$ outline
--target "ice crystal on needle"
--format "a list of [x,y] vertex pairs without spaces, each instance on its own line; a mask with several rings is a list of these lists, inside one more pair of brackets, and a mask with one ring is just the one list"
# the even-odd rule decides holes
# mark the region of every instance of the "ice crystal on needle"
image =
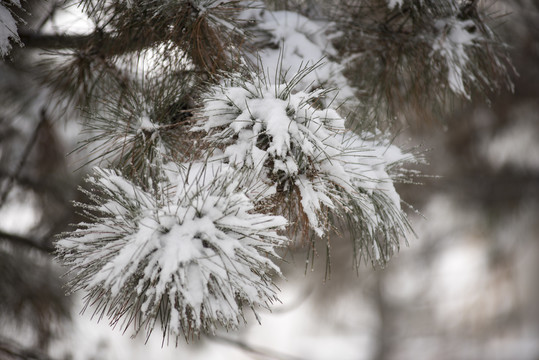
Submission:
[[172,193],[161,194],[144,190],[112,170],[97,169],[94,177],[88,178],[93,187],[88,194],[94,204],[83,206],[91,222],[78,224],[79,229],[65,235],[57,244],[59,257],[64,264],[71,267],[72,290],[86,290],[86,304],[93,304],[99,316],[108,316],[112,324],[127,328],[132,325],[137,333],[143,327],[150,333],[156,319],[160,319],[164,334],[187,337],[214,331],[218,325],[235,329],[243,320],[243,307],[266,307],[277,298],[271,275],[280,271],[270,258],[276,255],[274,249],[285,244],[286,239],[275,232],[287,224],[283,217],[254,213],[251,201],[244,195],[235,191],[239,184],[224,175],[207,185],[180,186]]

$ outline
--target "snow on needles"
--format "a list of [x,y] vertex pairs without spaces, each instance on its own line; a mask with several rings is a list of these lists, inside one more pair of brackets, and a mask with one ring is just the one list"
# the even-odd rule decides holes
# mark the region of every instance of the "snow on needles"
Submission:
[[402,7],[403,3],[404,0],[387,0],[389,9],[393,10],[394,9],[397,7]]
[[11,49],[10,39],[16,42],[20,42],[19,36],[17,30],[17,23],[8,7],[14,6],[20,8],[21,6],[19,0],[0,0],[0,57],[3,57],[7,55]]
[[[289,81],[274,84],[266,77],[255,74],[235,77],[214,88],[205,101],[202,112],[205,117],[197,129],[207,132],[209,143],[217,145],[213,153],[212,161],[222,161],[249,177],[258,179],[266,184],[267,190],[256,199],[267,209],[293,217],[288,220],[304,229],[313,230],[318,237],[325,237],[335,224],[333,220],[345,219],[351,227],[363,229],[357,233],[356,245],[369,253],[378,247],[378,235],[383,234],[383,254],[373,258],[382,261],[398,247],[399,237],[405,235],[409,227],[405,216],[400,207],[400,198],[394,188],[390,168],[412,159],[412,155],[402,153],[397,147],[381,140],[375,140],[371,133],[362,137],[346,129],[344,120],[334,109],[321,107],[326,92],[319,90],[308,92],[294,89],[301,81],[301,77],[311,69],[305,68]],[[285,208],[276,206],[285,202]]]
[[[340,103],[345,102],[350,103],[351,108],[356,103],[355,90],[351,87],[343,74],[344,66],[336,61],[337,50],[333,47],[331,39],[332,23],[325,21],[314,21],[300,14],[290,11],[270,11],[262,7],[255,7],[243,11],[242,17],[246,20],[254,21],[258,30],[267,37],[258,33],[259,41],[263,44],[270,44],[274,46],[265,46],[257,53],[263,61],[264,70],[270,74],[279,73],[279,69],[292,70],[283,74],[287,81],[291,80],[299,70],[307,64],[314,64],[318,62],[320,66],[315,67],[301,78],[301,86],[307,90],[314,89],[320,87],[340,90],[335,95],[335,99]],[[324,59],[322,64],[319,59]],[[252,59],[255,63],[258,59]]]
[[468,55],[466,52],[467,47],[475,46],[479,35],[472,30],[476,28],[473,20],[461,20],[450,18],[443,20],[438,20],[435,24],[436,28],[441,32],[433,45],[433,53],[441,55],[444,59],[446,63],[448,71],[448,83],[451,90],[455,93],[463,96],[469,98],[465,85],[465,78],[469,76],[468,80],[473,81],[473,76],[466,71],[466,67],[469,61]]
[[155,191],[144,190],[114,171],[96,168],[95,175],[87,178],[92,188],[87,194],[94,204],[81,206],[91,222],[78,224],[78,230],[64,234],[57,244],[58,256],[62,263],[70,267],[72,291],[83,290],[87,291],[86,304],[94,304],[96,314],[109,316],[111,324],[127,328],[133,325],[138,333],[144,326],[149,335],[157,317],[162,321],[163,333],[176,338],[180,336],[196,336],[201,332],[213,332],[219,325],[235,330],[243,320],[243,308],[267,307],[277,297],[270,275],[281,272],[269,257],[277,257],[273,249],[286,245],[286,239],[275,232],[287,225],[283,217],[253,213],[254,205],[245,195],[237,191],[239,184],[225,172],[206,185],[197,184],[189,187],[181,181],[174,189]]

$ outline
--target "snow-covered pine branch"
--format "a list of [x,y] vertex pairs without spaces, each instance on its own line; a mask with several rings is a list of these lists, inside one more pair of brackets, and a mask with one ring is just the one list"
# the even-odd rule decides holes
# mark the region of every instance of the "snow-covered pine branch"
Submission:
[[129,175],[131,179],[150,185],[160,181],[161,167],[168,162],[179,162],[194,158],[193,154],[197,152],[195,141],[187,129],[191,114],[189,92],[192,84],[191,77],[186,75],[162,79],[148,76],[142,81],[132,80],[126,89],[114,83],[103,89],[94,90],[95,103],[85,110],[81,133],[82,139],[76,151],[88,154],[86,163],[95,163],[102,167],[114,167]]
[[442,116],[452,104],[459,100],[470,100],[472,95],[484,96],[503,88],[512,89],[511,73],[513,69],[508,56],[508,49],[493,30],[499,16],[487,2],[464,0],[417,1],[412,0],[348,0],[335,7],[331,16],[334,21],[338,36],[334,37],[334,45],[347,67],[345,74],[351,85],[359,89],[358,95],[362,105],[360,121],[364,121],[367,116],[379,122],[400,118],[413,122],[420,120],[431,121]]
[[[270,11],[262,3],[245,10],[241,13],[241,18],[253,23],[249,28],[253,35],[253,41],[258,47],[257,55],[262,61],[263,71],[269,74],[281,73],[286,81],[290,81],[295,75],[293,70],[300,69],[310,62],[316,62],[321,59],[325,59],[303,75],[300,80],[300,85],[304,91],[310,91],[320,87],[328,89],[339,89],[328,102],[335,101],[340,104],[346,103],[348,109],[357,106],[356,89],[352,88],[343,73],[346,67],[338,62],[338,52],[333,46],[332,41],[335,31],[333,24],[326,20],[312,20],[296,12],[290,11]],[[259,60],[252,56],[252,60],[255,64]]]
[[[401,177],[404,163],[415,160],[413,155],[404,153],[378,133],[350,130],[334,105],[351,98],[354,93],[341,72],[342,66],[330,60],[326,66],[319,57],[337,55],[326,33],[328,24],[317,23],[292,12],[258,12],[243,11],[241,21],[253,21],[278,46],[286,40],[285,49],[263,48],[258,57],[238,63],[258,63],[258,70],[236,67],[241,73],[217,72],[201,86],[193,72],[176,71],[186,64],[169,69],[164,65],[144,74],[128,66],[91,86],[92,101],[85,107],[85,139],[79,148],[90,150],[90,160],[113,170],[99,168],[89,177],[87,195],[92,204],[80,205],[88,219],[75,230],[64,234],[57,244],[59,260],[70,269],[72,291],[84,290],[87,307],[93,304],[96,315],[109,317],[111,324],[150,333],[159,319],[165,336],[186,338],[213,331],[220,326],[235,329],[243,320],[243,308],[267,307],[277,296],[270,276],[281,273],[272,258],[278,259],[274,250],[290,244],[283,233],[300,242],[322,240],[329,244],[331,235],[352,234],[356,263],[363,259],[383,264],[399,247],[400,242],[410,234],[410,228],[393,183]],[[175,2],[191,20],[210,16],[214,11],[227,9],[227,3],[198,1],[192,4],[215,4],[207,9]],[[149,6],[164,17],[158,23],[170,21],[167,5],[138,3],[115,9],[119,16],[131,16]],[[324,84],[338,87],[342,95],[324,89]],[[297,53],[306,40],[310,50]],[[189,107],[194,103],[201,104],[197,111]],[[205,90],[193,96],[193,88]]]
[[[145,190],[125,178],[118,171],[96,168],[93,176],[87,177],[91,189],[86,192],[92,204],[79,204],[90,222],[77,224],[78,229],[64,234],[57,244],[59,260],[70,269],[72,291],[84,290],[86,306],[94,305],[94,312],[100,317],[107,316],[113,326],[117,325],[125,329],[133,326],[136,333],[144,328],[148,335],[160,321],[164,336],[191,338],[202,333],[213,332],[220,326],[234,330],[244,321],[243,308],[268,307],[276,298],[276,289],[273,285],[271,276],[281,272],[270,258],[278,258],[274,248],[285,246],[287,240],[275,232],[287,225],[284,217],[255,213],[253,202],[238,190],[242,188],[240,179],[234,178],[225,170],[205,185],[204,174],[188,174],[178,167],[176,177],[183,180],[175,184],[161,184],[161,191]],[[183,182],[189,178],[199,180],[192,184]]]
[[[80,2],[85,12],[96,21],[96,28],[114,29],[115,47],[103,50],[114,54],[132,52],[140,56],[149,50],[158,48],[164,56],[160,58],[170,66],[176,66],[175,61],[186,60],[200,71],[212,73],[232,67],[243,52],[243,45],[246,35],[243,31],[238,15],[244,8],[249,6],[249,1],[224,0],[190,0],[152,1],[140,0],[118,1],[111,2],[103,0],[84,0]],[[176,60],[170,62],[170,57]]]
[[192,130],[207,132],[206,141],[213,150],[209,161],[223,162],[248,177],[259,179],[266,187],[252,198],[260,207],[287,217],[290,222],[289,234],[304,239],[313,236],[326,239],[339,222],[352,230],[358,256],[384,263],[398,247],[400,238],[405,238],[410,229],[406,216],[400,206],[400,198],[394,187],[390,168],[394,172],[406,162],[415,160],[412,155],[401,152],[398,148],[367,133],[356,134],[345,128],[345,120],[334,109],[321,107],[321,99],[328,93],[320,89],[308,92],[301,91],[302,78],[317,66],[301,68],[288,82],[284,76],[275,75],[276,83],[263,74],[237,75],[214,87],[208,95],[201,110],[204,120]]

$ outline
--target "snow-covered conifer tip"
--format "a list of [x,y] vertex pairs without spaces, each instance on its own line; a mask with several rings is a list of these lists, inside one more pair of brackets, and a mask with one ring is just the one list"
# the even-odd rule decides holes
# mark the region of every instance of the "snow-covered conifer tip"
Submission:
[[132,325],[136,333],[145,328],[148,336],[157,322],[161,323],[164,337],[189,337],[213,331],[219,326],[235,329],[244,321],[243,308],[268,307],[276,298],[276,290],[271,278],[272,274],[280,274],[279,268],[272,262],[271,257],[276,257],[275,248],[285,245],[286,239],[275,232],[287,224],[283,217],[255,213],[252,202],[243,194],[237,191],[239,184],[224,173],[207,185],[201,180],[186,185],[185,179],[176,186],[156,186],[165,190],[145,190],[113,171],[98,168],[88,179],[92,189],[86,193],[92,201],[92,205],[80,205],[90,222],[77,224],[78,229],[63,235],[56,243],[59,261],[70,268],[72,291],[84,290],[86,306],[92,305],[98,317],[107,316],[112,324],[127,329]]
[[364,258],[383,263],[398,249],[400,240],[411,231],[406,215],[401,209],[400,198],[393,185],[394,181],[403,174],[403,163],[417,160],[412,154],[406,153],[382,137],[365,132],[358,135],[346,128],[344,118],[334,109],[325,107],[319,99],[328,95],[326,90],[301,91],[301,78],[315,67],[302,68],[287,82],[283,76],[274,76],[278,83],[272,83],[270,78],[259,74],[233,77],[214,87],[204,103],[201,111],[204,119],[194,130],[205,132],[209,143],[213,145],[211,161],[221,162],[266,185],[261,194],[256,194],[255,202],[260,207],[285,216],[290,222],[289,233],[297,239],[327,238],[333,229],[349,228],[352,233],[357,259]]

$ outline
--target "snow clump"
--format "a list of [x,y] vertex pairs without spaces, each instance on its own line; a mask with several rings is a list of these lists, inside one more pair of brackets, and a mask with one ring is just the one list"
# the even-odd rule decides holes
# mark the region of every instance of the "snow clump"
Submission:
[[161,320],[163,333],[176,338],[180,336],[189,337],[215,331],[218,326],[235,330],[244,320],[243,308],[267,308],[277,298],[271,275],[281,273],[271,258],[278,258],[274,249],[286,245],[286,239],[276,233],[287,224],[283,217],[255,213],[253,204],[245,195],[237,191],[238,182],[223,174],[208,185],[190,185],[182,183],[159,191],[143,189],[114,170],[96,168],[95,175],[87,178],[93,189],[87,192],[93,205],[81,205],[91,222],[78,224],[78,230],[64,234],[57,244],[58,256],[62,263],[70,268],[72,291],[86,290],[86,305],[93,304],[96,314],[108,316],[112,325],[120,325],[125,329],[133,325],[137,333],[143,328],[150,334],[156,318]]
[[327,94],[321,89],[307,92],[296,89],[301,82],[301,72],[288,82],[281,77],[281,82],[273,83],[266,78],[258,75],[235,77],[214,88],[205,101],[202,110],[203,120],[195,130],[207,131],[207,141],[215,147],[210,157],[211,161],[221,162],[250,178],[254,178],[266,185],[265,190],[252,198],[259,206],[287,217],[292,227],[308,234],[312,230],[317,237],[326,237],[339,221],[344,221],[358,230],[355,242],[359,249],[367,246],[365,256],[375,248],[379,248],[378,237],[384,235],[382,255],[374,257],[378,260],[383,260],[398,248],[399,237],[404,236],[410,227],[400,206],[400,198],[393,185],[394,177],[404,162],[415,160],[412,155],[403,153],[399,148],[370,134],[355,134],[346,128],[344,119],[333,108],[325,108],[320,100]]

